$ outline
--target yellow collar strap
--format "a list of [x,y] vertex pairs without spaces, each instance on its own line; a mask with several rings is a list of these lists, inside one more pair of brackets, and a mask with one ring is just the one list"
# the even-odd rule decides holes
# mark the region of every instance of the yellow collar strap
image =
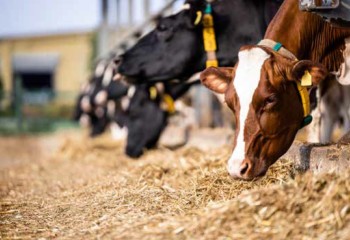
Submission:
[[203,20],[203,32],[204,48],[207,54],[206,68],[207,67],[218,67],[218,61],[216,55],[217,46],[214,25],[214,21],[212,13],[212,7],[210,3],[208,2],[204,13]]
[[[312,117],[310,114],[311,111],[310,106],[310,101],[309,94],[307,88],[307,86],[311,86],[312,85],[311,76],[309,72],[310,71],[305,71],[305,73],[302,78],[300,82],[296,82],[297,87],[302,103],[304,115],[303,123],[301,128],[311,123],[312,119]],[[271,48],[275,51],[277,51],[282,55],[293,60],[299,60],[292,53],[282,46],[282,44],[269,39],[264,39],[258,43],[258,45],[265,46]]]

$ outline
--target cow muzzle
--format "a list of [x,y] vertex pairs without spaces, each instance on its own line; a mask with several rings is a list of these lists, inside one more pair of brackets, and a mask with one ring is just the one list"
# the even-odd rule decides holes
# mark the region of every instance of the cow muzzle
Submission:
[[247,158],[242,161],[243,160],[233,159],[229,159],[228,164],[228,171],[231,177],[235,179],[239,179],[250,180],[255,177],[253,177],[251,176],[252,168],[253,167],[252,162],[248,159]]

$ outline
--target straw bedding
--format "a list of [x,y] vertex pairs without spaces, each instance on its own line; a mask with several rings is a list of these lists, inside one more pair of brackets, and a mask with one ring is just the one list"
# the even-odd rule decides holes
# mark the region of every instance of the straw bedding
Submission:
[[[330,173],[323,175],[299,174],[294,171],[292,163],[282,160],[275,164],[269,171],[266,177],[250,182],[230,180],[225,168],[225,162],[230,154],[230,146],[223,146],[214,150],[204,151],[194,147],[184,148],[174,151],[160,149],[148,151],[141,159],[135,161],[123,156],[123,143],[111,142],[106,136],[95,140],[88,140],[80,136],[59,136],[63,139],[59,149],[51,150],[50,157],[37,151],[28,151],[26,158],[30,157],[33,161],[1,167],[0,204],[0,227],[1,237],[5,239],[47,238],[104,239],[271,239],[348,239],[350,235],[350,179],[350,170],[339,175]],[[16,154],[10,153],[11,158],[16,158]]]

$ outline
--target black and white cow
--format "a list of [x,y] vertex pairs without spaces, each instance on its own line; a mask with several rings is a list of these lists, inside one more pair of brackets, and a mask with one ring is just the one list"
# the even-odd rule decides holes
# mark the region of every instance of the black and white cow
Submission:
[[[198,82],[184,84],[184,83],[169,84],[161,89],[157,86],[145,84],[137,85],[129,87],[127,95],[121,98],[121,106],[123,113],[127,119],[126,123],[127,131],[127,142],[125,151],[128,156],[133,157],[138,157],[142,155],[145,149],[149,149],[155,147],[163,131],[167,125],[169,116],[175,111],[173,102],[167,102],[164,98],[172,99],[169,101],[175,101],[184,94],[185,94],[192,85],[200,82]],[[116,117],[120,116],[116,113]]]
[[78,97],[74,112],[73,118],[78,121],[81,121],[85,126],[88,123],[91,128],[90,135],[93,137],[103,133],[111,122],[116,122],[119,127],[124,128],[126,121],[125,117],[121,117],[121,115],[115,119],[115,115],[120,109],[117,104],[110,105],[127,93],[128,87],[127,85],[121,82],[111,81],[116,72],[117,65],[111,59],[103,59],[97,62],[95,70],[88,83],[84,84]]
[[[174,15],[160,19],[156,29],[140,39],[138,43],[123,55],[119,71],[123,75],[127,76],[130,81],[138,82],[137,80],[150,82],[177,79],[184,81],[197,72],[202,71],[205,67],[207,56],[203,44],[203,25],[195,23],[199,13],[204,12],[207,2],[206,0],[187,0],[184,6],[184,10]],[[237,55],[240,45],[245,44],[256,44],[263,36],[268,24],[274,15],[282,1],[278,0],[218,0],[211,1],[218,49],[216,53],[220,66],[232,66],[237,60]]]
[[[110,123],[117,123],[121,132],[127,135],[127,142],[125,151],[128,156],[136,158],[142,155],[145,149],[149,149],[155,147],[159,139],[162,132],[167,125],[170,114],[175,110],[173,105],[174,101],[186,93],[193,84],[199,83],[199,81],[188,83],[178,83],[156,84],[127,85],[123,80],[118,77],[113,79],[113,75],[116,75],[116,65],[111,61],[104,67],[102,79],[96,70],[95,71],[96,78],[87,85],[79,96],[76,111],[76,119],[79,116],[87,116],[89,120],[91,128],[90,136],[95,136],[102,133]],[[97,69],[102,66],[97,64]]]

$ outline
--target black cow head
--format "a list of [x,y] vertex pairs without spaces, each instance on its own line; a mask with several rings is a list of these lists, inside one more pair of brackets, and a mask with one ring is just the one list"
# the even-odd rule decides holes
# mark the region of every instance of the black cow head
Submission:
[[156,144],[163,130],[167,123],[167,113],[161,109],[159,96],[152,96],[148,86],[142,85],[134,86],[129,88],[127,99],[122,99],[128,101],[128,104],[122,103],[128,117],[127,124],[128,134],[127,139],[126,154],[131,157],[136,158],[142,155],[145,148],[146,149],[153,148]]
[[126,111],[128,118],[127,122],[128,134],[126,150],[126,154],[131,157],[138,157],[142,155],[144,149],[149,149],[155,147],[160,137],[162,132],[167,125],[171,106],[170,107],[164,98],[169,97],[174,101],[186,93],[190,86],[197,82],[188,83],[168,84],[161,91],[154,86],[149,86],[145,84],[141,85],[137,85],[130,88],[128,94],[129,100],[129,104]]
[[196,26],[197,11],[204,10],[204,1],[192,1],[193,3],[188,3],[186,9],[174,15],[159,19],[156,29],[151,32],[140,40],[137,44],[123,55],[119,70],[121,74],[128,76],[128,80],[142,80],[153,81],[189,77],[195,72],[199,72],[205,62],[205,56],[203,51],[202,34],[202,27],[200,21]]
[[[122,56],[121,64],[119,69],[120,73],[128,77],[135,82],[139,80],[150,82],[159,81],[165,81],[175,79],[183,80],[188,79],[191,75],[204,69],[207,56],[203,46],[203,27],[202,22],[197,21],[200,13],[204,14],[207,2],[204,0],[187,0],[185,9],[177,14],[160,19],[155,29],[144,37],[133,47]],[[217,45],[217,56],[220,66],[232,66],[237,60],[238,51],[240,46],[246,44],[255,44],[262,38],[268,24],[280,4],[281,0],[218,0],[212,2],[212,11],[214,22]]]

